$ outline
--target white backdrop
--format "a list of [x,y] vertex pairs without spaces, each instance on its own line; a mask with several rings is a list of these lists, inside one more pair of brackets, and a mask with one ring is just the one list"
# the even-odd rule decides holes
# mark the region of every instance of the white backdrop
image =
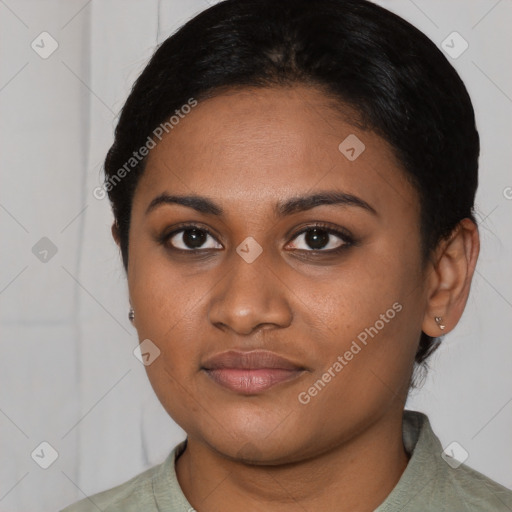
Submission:
[[[91,193],[101,182],[101,163],[111,143],[115,119],[135,78],[141,71],[156,46],[184,22],[209,5],[205,0],[31,0],[0,0],[0,128],[1,182],[0,193],[1,259],[0,274],[1,328],[0,387],[0,511],[49,511],[118,484],[162,460],[185,434],[167,415],[154,395],[142,365],[131,353],[137,344],[136,334],[127,318],[128,305],[124,273],[117,248],[110,236],[111,214],[107,199],[97,200]],[[431,362],[432,367],[424,387],[411,398],[406,407],[426,411],[444,446],[456,440],[469,452],[467,464],[512,489],[512,344],[509,339],[512,326],[512,235],[510,225],[512,210],[512,80],[510,63],[512,6],[511,0],[382,0],[378,3],[393,10],[425,32],[439,46],[455,30],[470,44],[458,58],[449,57],[467,85],[476,109],[482,149],[477,207],[482,241],[482,250],[467,308],[457,328],[449,334]]]

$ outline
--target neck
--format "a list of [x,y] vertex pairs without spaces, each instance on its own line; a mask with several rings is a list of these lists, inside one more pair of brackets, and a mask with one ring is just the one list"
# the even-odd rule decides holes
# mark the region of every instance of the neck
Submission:
[[402,409],[391,415],[387,415],[346,441],[310,459],[283,465],[249,465],[228,459],[198,439],[189,436],[186,450],[176,462],[176,473],[180,486],[191,505],[200,512],[226,512],[244,510],[258,510],[287,512],[296,511],[298,505],[306,510],[321,509],[326,510],[372,512],[382,503],[397,483],[409,461],[402,442]]

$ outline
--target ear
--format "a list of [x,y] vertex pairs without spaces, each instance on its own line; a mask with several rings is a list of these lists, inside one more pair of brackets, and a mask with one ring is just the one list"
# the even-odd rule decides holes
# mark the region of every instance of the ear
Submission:
[[[466,217],[457,226],[447,240],[441,242],[436,252],[434,262],[427,279],[427,306],[422,327],[422,331],[429,336],[436,337],[447,333],[455,327],[463,313],[469,294],[471,283],[478,257],[480,246],[478,229],[475,223]],[[445,325],[445,329],[441,330],[434,317],[442,317],[441,324]]]
[[114,221],[111,228],[111,232],[116,244],[119,246],[120,246],[120,240],[119,227],[117,223],[117,221]]

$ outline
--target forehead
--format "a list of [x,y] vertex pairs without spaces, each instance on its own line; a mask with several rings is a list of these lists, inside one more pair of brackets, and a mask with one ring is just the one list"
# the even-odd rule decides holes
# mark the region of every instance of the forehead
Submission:
[[[414,192],[403,178],[403,171],[387,142],[373,132],[362,130],[349,123],[340,110],[332,108],[332,100],[327,99],[319,90],[305,87],[236,90],[210,98],[201,102],[180,119],[149,154],[146,168],[137,188],[133,204],[150,202],[158,193],[205,194],[236,205],[244,204],[260,205],[264,201],[275,203],[279,199],[317,189],[336,189],[362,197],[377,209],[390,201],[411,202]],[[347,117],[354,114],[347,109]]]

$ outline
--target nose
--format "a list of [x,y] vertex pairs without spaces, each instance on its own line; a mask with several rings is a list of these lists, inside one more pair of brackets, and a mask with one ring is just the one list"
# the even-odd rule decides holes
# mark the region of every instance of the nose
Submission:
[[289,289],[278,275],[277,271],[270,268],[263,253],[253,263],[248,263],[235,252],[227,263],[229,270],[227,274],[214,289],[214,294],[211,298],[208,316],[210,322],[218,328],[224,330],[229,329],[240,335],[247,335],[260,328],[283,328],[290,325],[293,315],[287,296]]

